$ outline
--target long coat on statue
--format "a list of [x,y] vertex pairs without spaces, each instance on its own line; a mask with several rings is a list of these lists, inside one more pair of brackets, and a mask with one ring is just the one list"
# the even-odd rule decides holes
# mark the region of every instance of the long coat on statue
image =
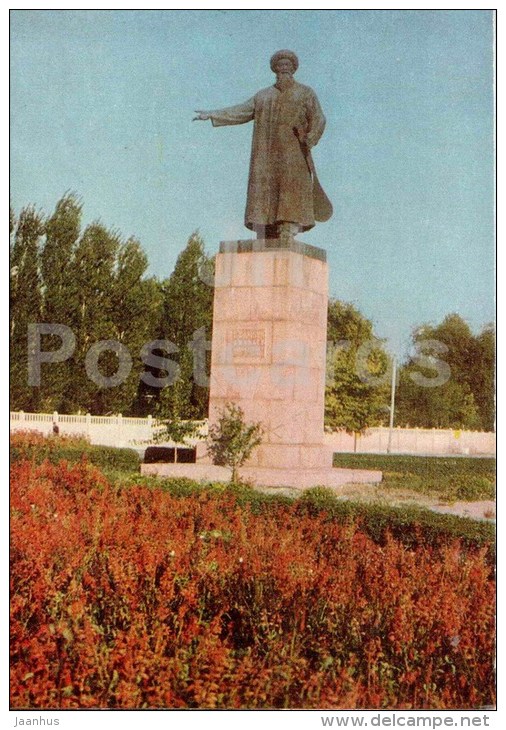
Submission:
[[307,150],[318,142],[324,130],[325,118],[315,93],[311,88],[294,81],[282,91],[275,85],[260,91],[251,99],[242,104],[209,113],[214,126],[241,124],[254,120],[254,125],[245,220],[246,227],[253,230],[285,221],[297,223],[302,231],[314,227],[313,184]]

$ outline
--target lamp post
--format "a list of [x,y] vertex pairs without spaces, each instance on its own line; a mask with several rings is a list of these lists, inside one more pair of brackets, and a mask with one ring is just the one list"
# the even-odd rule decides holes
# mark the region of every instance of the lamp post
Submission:
[[391,392],[391,399],[389,411],[389,433],[388,438],[387,453],[391,452],[392,437],[393,433],[394,423],[395,399],[396,377],[396,359],[394,355],[392,362],[392,369]]

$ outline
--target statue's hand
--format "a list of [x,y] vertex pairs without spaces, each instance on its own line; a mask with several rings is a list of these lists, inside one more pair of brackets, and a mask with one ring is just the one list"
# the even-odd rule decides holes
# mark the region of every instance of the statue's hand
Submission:
[[205,121],[210,119],[210,115],[208,112],[199,110],[195,110],[196,115],[198,116],[194,117],[192,121]]

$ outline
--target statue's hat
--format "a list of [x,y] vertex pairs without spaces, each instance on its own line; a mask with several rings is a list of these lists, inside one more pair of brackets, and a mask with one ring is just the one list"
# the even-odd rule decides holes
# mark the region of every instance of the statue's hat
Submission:
[[279,60],[284,59],[288,59],[292,62],[295,71],[297,70],[299,63],[297,56],[294,52],[289,50],[284,49],[278,51],[271,57],[270,62],[270,67],[273,72],[275,72],[276,65]]

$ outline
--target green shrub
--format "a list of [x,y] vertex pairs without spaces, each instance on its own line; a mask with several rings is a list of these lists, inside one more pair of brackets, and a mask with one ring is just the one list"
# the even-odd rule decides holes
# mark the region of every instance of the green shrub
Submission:
[[369,454],[336,454],[334,456],[334,466],[344,468],[378,469],[383,472],[382,488],[406,489],[429,495],[434,495],[446,499],[471,501],[477,499],[493,499],[495,492],[494,488],[496,463],[495,458],[445,457]]
[[[459,538],[466,547],[479,547],[488,546],[490,559],[494,561],[495,526],[489,522],[436,513],[422,507],[413,506],[395,507],[377,503],[366,503],[336,499],[334,504],[327,503],[324,508],[330,519],[342,522],[357,522],[362,530],[378,543],[383,544],[388,534],[392,535],[410,549],[414,549],[419,545],[441,546]],[[314,515],[315,505],[310,501],[299,498],[297,507],[302,514],[310,513]]]
[[120,448],[100,446],[92,446],[89,451],[86,450],[81,453],[92,463],[105,469],[116,469],[131,472],[139,471],[140,459],[138,454],[135,450],[127,448]]
[[309,507],[310,511],[317,512],[324,510],[332,509],[337,504],[337,498],[335,492],[331,489],[327,487],[318,486],[304,490],[299,502],[301,502]]
[[143,475],[138,474],[131,474],[126,477],[120,475],[118,487],[127,488],[133,486],[146,486],[153,489],[159,489],[181,498],[203,493],[207,491],[225,491],[229,485],[218,483],[203,483],[192,480],[186,477],[163,477],[151,475]]
[[462,476],[458,475],[449,481],[447,493],[442,494],[444,498],[451,500],[473,501],[480,500],[491,500],[495,499],[495,486],[490,480],[483,476]]
[[[327,519],[343,523],[356,522],[376,543],[383,544],[389,533],[411,550],[420,545],[441,546],[459,538],[466,547],[489,547],[488,558],[494,563],[495,528],[492,523],[436,513],[417,506],[393,507],[378,503],[365,503],[339,499],[332,490],[321,486],[304,491],[296,503],[296,510],[302,515],[324,512]],[[74,463],[84,459],[101,468],[117,483],[118,488],[125,489],[137,484],[165,490],[177,498],[217,491],[233,495],[237,503],[245,506],[254,514],[282,510],[294,504],[293,498],[280,494],[266,494],[253,489],[250,484],[199,483],[187,478],[165,478],[139,475],[139,457],[135,450],[90,445],[82,440],[76,443],[63,439],[14,438],[11,448],[11,457],[14,462],[27,459],[40,463],[47,459],[54,463],[64,460]],[[445,459],[438,462],[457,462],[461,473],[456,475],[454,465],[437,463],[427,466],[432,472],[432,479],[426,479],[424,483],[438,489],[447,488],[458,499],[488,499],[494,490],[490,478],[490,464],[474,467],[474,474],[465,474],[466,463],[493,460]],[[373,468],[382,468],[373,455],[352,455],[352,460],[345,465],[365,468],[364,460]],[[419,457],[380,457],[379,461],[392,467],[392,460],[396,460],[398,470]],[[447,472],[446,480],[441,474],[442,470]]]
[[54,464],[64,461],[75,463],[83,459],[107,471],[114,470],[129,472],[138,471],[140,460],[136,451],[132,449],[92,445],[82,438],[54,437],[36,439],[31,435],[23,437],[18,435],[11,438],[10,457],[12,462],[27,460],[40,464],[46,460]]
[[334,466],[346,468],[364,468],[379,469],[384,472],[419,475],[425,477],[443,477],[458,473],[470,474],[493,477],[495,473],[496,458],[486,457],[445,457],[384,454],[368,454],[334,453]]
[[232,494],[239,505],[248,505],[253,513],[257,514],[284,506],[293,504],[293,498],[279,494],[267,494],[254,489],[248,482],[240,481],[236,483],[226,482],[197,482],[184,477],[170,477],[146,476],[137,474],[121,479],[121,486],[126,487],[133,485],[143,485],[151,488],[164,490],[177,497],[186,497],[194,494],[215,493]]
[[153,487],[161,486],[162,489],[177,497],[185,497],[205,491],[207,485],[204,485],[185,477],[171,478],[166,478],[160,479],[154,476]]
[[227,466],[231,468],[231,483],[240,482],[239,469],[249,457],[253,450],[262,442],[263,430],[259,422],[249,423],[245,421],[243,409],[232,403],[227,403],[219,415],[218,421],[210,426],[207,442],[207,449],[214,464],[221,466]]

